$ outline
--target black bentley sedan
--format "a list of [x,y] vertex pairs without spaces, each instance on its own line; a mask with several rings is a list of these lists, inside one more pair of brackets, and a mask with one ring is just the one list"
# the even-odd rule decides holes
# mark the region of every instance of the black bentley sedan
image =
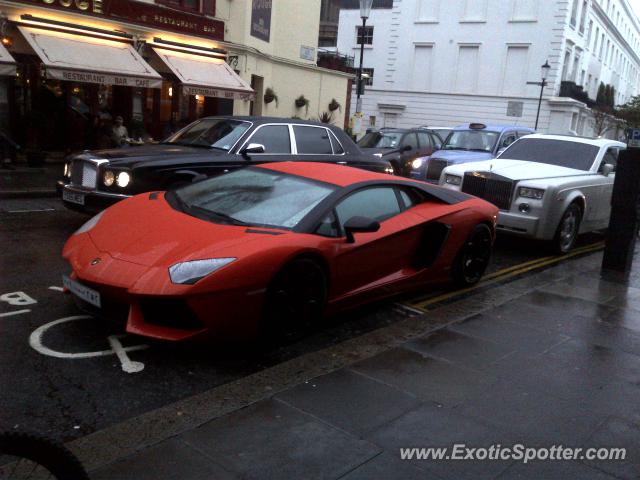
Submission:
[[159,144],[98,151],[87,151],[70,156],[65,165],[64,178],[57,183],[65,206],[76,210],[96,212],[132,195],[153,190],[164,190],[254,164],[289,160],[337,163],[379,172],[394,173],[389,162],[373,155],[363,153],[345,132],[332,125],[295,119],[238,116],[234,117],[207,117],[194,122]]

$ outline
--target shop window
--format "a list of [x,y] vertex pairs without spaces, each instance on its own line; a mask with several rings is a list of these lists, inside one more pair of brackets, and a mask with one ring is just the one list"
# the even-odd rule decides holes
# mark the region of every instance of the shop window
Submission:
[[364,84],[367,86],[372,86],[373,84],[374,69],[372,68],[364,68],[362,69]]
[[215,16],[215,0],[156,0],[156,3],[182,10],[192,12],[196,12]]

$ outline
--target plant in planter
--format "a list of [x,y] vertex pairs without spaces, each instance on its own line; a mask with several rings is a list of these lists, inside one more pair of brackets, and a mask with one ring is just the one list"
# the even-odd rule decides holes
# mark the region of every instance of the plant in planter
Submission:
[[341,112],[341,105],[335,98],[329,103],[328,107],[331,112],[335,112],[334,111],[339,109]]
[[304,97],[304,95],[300,95],[295,101],[295,104],[297,108],[302,108],[303,106],[307,109],[305,111],[308,115],[309,102],[310,104],[309,100]]
[[278,96],[277,96],[272,88],[267,88],[265,91],[263,99],[264,99],[264,103],[267,104],[272,103],[275,99],[276,107],[277,109],[278,105]]
[[325,111],[318,117],[320,122],[328,124],[331,123],[332,119],[333,119],[333,115],[331,112],[327,112]]

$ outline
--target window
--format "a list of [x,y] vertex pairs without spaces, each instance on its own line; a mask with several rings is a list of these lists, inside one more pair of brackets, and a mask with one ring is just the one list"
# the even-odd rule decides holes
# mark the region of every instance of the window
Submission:
[[345,153],[343,148],[342,146],[333,133],[330,133],[330,138],[333,149],[333,153],[336,154],[341,154]]
[[336,216],[334,211],[332,211],[325,217],[324,217],[318,226],[315,231],[316,234],[327,237],[338,237],[340,234],[340,227]]
[[584,33],[585,27],[586,18],[588,6],[587,0],[583,0],[581,16],[580,25],[579,29],[580,33]]
[[487,15],[487,0],[466,0],[462,22],[482,22],[486,21]]
[[404,136],[404,137],[401,143],[401,147],[407,146],[407,145],[412,147],[412,151],[414,151],[418,150],[418,139],[416,134],[414,133],[409,133]]
[[400,213],[400,206],[394,188],[390,187],[372,187],[356,192],[340,202],[336,207],[336,211],[341,228],[350,219],[355,216],[363,216],[378,221],[382,221],[392,217]]
[[291,154],[289,129],[287,125],[266,125],[258,128],[254,134],[246,144],[255,143],[263,145],[265,149],[266,154]]
[[515,132],[509,132],[504,134],[500,142],[499,149],[503,149],[507,147],[516,141],[517,137]]
[[418,0],[417,5],[417,22],[438,22],[440,4],[440,0]]
[[471,46],[461,45],[459,49],[455,88],[457,92],[464,93],[475,93],[477,87],[477,83],[479,66],[479,46]]
[[424,148],[430,148],[432,145],[431,141],[430,136],[427,132],[418,132],[417,134],[421,149]]
[[523,96],[526,92],[526,88],[528,65],[528,47],[524,46],[508,46],[503,81],[503,94],[510,96]]
[[433,46],[431,45],[416,45],[414,51],[412,70],[410,80],[410,84],[412,89],[420,91],[429,91],[431,87],[430,83],[432,66]]
[[328,132],[325,128],[317,127],[295,126],[293,127],[296,140],[297,152],[301,154],[333,154]]
[[365,85],[368,86],[372,86],[373,84],[374,70],[373,68],[363,68],[362,70],[363,76],[368,74],[368,77],[364,77],[363,80]]
[[202,8],[200,4],[200,0],[156,0],[156,3],[161,4],[178,9],[187,11],[204,13],[205,14],[215,16],[215,0],[202,0]]
[[357,28],[357,45],[360,45],[364,43],[364,45],[372,45],[373,39],[373,34],[374,26],[368,26],[364,27],[364,36],[363,33],[363,27],[359,26]]
[[[589,24],[587,31],[586,48],[588,49],[589,47],[592,33],[593,25],[593,21],[590,21]],[[595,51],[595,46],[594,49]]]
[[577,18],[578,0],[573,0],[573,3],[571,17],[571,21],[570,19],[571,26],[575,27],[576,26]]
[[513,10],[512,21],[535,21],[537,16],[538,0],[514,0],[514,5]]
[[562,140],[556,140],[526,137],[514,143],[503,153],[503,158],[507,158],[511,160],[520,160],[559,166],[588,171],[590,170],[599,151],[599,147],[585,143]]
[[619,151],[617,148],[608,148],[602,160],[599,168],[599,172],[601,172],[605,164],[610,164],[614,166],[614,172],[617,162]]
[[423,196],[412,188],[408,188],[401,187],[399,190],[403,205],[403,207],[405,210],[410,208],[422,202],[423,200]]

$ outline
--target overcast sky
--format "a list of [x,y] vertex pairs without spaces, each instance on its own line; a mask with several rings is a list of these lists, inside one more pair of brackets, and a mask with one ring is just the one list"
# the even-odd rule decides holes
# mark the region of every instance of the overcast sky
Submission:
[[636,13],[636,14],[640,19],[640,0],[629,0]]

